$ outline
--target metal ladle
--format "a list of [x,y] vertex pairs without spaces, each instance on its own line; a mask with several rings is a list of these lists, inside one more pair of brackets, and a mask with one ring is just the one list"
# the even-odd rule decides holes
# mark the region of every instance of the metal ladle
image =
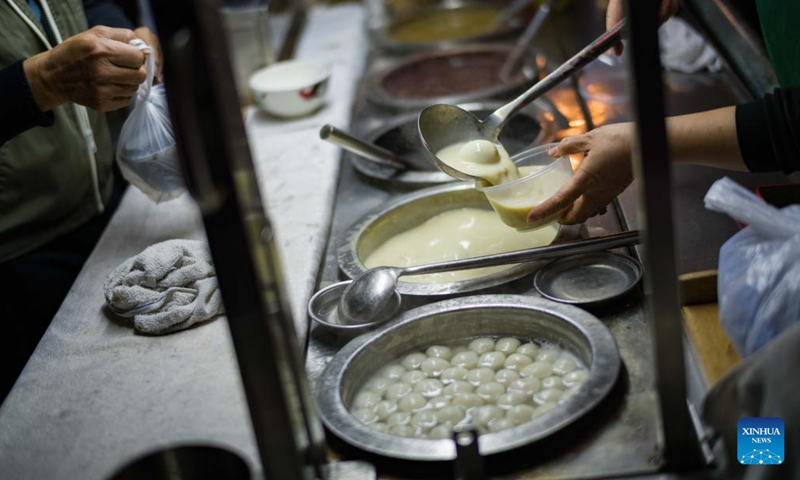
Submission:
[[527,47],[538,33],[549,15],[555,0],[548,0],[539,6],[536,13],[524,31],[517,41],[501,67],[499,72],[500,78],[504,81],[508,81],[511,77]]
[[407,267],[382,266],[369,269],[354,279],[345,289],[339,302],[337,311],[340,323],[347,325],[369,324],[377,320],[378,315],[387,311],[387,304],[395,300],[397,283],[400,276],[426,274],[503,265],[554,258],[572,254],[596,252],[639,243],[641,238],[638,231],[634,230],[602,236],[565,244],[560,244],[431,264]]
[[335,144],[346,150],[383,166],[387,166],[402,171],[409,168],[407,161],[388,150],[379,146],[356,137],[331,125],[327,124],[320,129],[319,136],[322,139]]
[[493,143],[499,143],[499,135],[509,118],[531,102],[551,89],[620,41],[625,20],[623,19],[570,59],[518,97],[495,111],[484,120],[480,120],[471,113],[453,105],[439,104],[427,107],[420,114],[418,121],[418,128],[424,148],[424,153],[439,169],[456,178],[473,182],[481,179],[452,168],[437,157],[436,153],[446,147],[458,143],[481,139],[487,140]]

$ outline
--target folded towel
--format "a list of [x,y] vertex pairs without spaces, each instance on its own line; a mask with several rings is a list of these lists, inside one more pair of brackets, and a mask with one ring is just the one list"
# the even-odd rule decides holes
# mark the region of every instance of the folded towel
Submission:
[[715,51],[705,40],[702,35],[680,18],[672,17],[659,28],[659,36],[661,60],[665,69],[686,73],[695,73],[705,70],[712,72],[718,72],[722,67],[722,63]]
[[215,272],[209,252],[203,242],[188,240],[169,240],[149,247],[139,254],[129,259],[116,268],[107,278],[104,288],[106,302],[113,312],[125,318],[132,318],[137,331],[149,334],[165,334],[184,329],[222,314],[224,310]]

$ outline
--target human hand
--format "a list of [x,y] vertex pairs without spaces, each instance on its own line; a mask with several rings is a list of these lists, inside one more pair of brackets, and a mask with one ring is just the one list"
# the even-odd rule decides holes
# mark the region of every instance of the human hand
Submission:
[[129,105],[140,84],[146,79],[146,71],[143,65],[145,57],[138,49],[127,44],[136,36],[131,30],[98,26],[69,38],[51,50],[26,59],[23,67],[35,101],[42,111],[48,111],[69,101],[103,112],[119,109]]
[[558,221],[563,224],[578,224],[597,214],[605,207],[632,182],[631,145],[633,130],[631,122],[604,126],[584,134],[566,138],[548,152],[551,156],[558,157],[567,155],[583,157],[571,180],[561,188],[551,197],[533,209],[528,214],[528,222],[534,222],[568,208]]
[[162,83],[163,53],[157,36],[150,30],[146,27],[138,27],[134,32],[135,37],[140,39],[153,49],[151,53],[155,55],[156,63],[156,68],[154,74],[155,83]]
[[[624,16],[622,0],[610,0],[606,12],[606,29],[609,30],[621,20]],[[663,23],[670,17],[675,14],[680,6],[681,0],[657,0],[659,2],[659,24]],[[614,46],[614,51],[617,55],[621,55],[623,50],[623,44],[620,42]],[[657,1],[655,0],[645,0],[648,1]]]

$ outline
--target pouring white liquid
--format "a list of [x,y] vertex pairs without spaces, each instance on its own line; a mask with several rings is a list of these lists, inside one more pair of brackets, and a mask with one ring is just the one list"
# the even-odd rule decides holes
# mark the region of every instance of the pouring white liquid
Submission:
[[482,178],[493,185],[511,182],[520,178],[520,174],[504,147],[500,144],[481,139],[464,142],[460,142],[441,149],[436,154],[439,159],[449,166],[474,177]]
[[[448,166],[484,181],[478,188],[485,194],[503,223],[520,231],[534,230],[557,220],[564,210],[534,223],[527,223],[527,213],[551,196],[559,187],[568,181],[572,174],[571,168],[551,168],[559,165],[536,165],[517,167],[501,144],[482,140],[455,143],[437,152],[437,157]],[[543,169],[549,172],[541,176],[533,176],[534,173]]]

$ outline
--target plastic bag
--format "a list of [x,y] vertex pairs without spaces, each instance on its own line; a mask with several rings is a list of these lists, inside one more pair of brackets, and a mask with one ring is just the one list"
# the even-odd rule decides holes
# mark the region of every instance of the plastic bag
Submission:
[[721,324],[737,349],[742,355],[749,356],[790,326],[800,321],[800,205],[793,205],[780,209],[771,206],[751,192],[726,177],[714,183],[705,197],[705,208],[726,214],[735,219],[749,225],[728,240],[721,248],[718,273],[718,294]]
[[[151,199],[156,202],[166,201],[179,197],[185,190],[185,186],[170,118],[164,85],[153,85],[155,66],[155,56],[148,53],[146,62],[147,79],[138,89],[135,99],[135,106],[122,127],[117,148],[117,161],[124,178],[144,192]],[[137,39],[129,42],[141,50],[151,48]]]

